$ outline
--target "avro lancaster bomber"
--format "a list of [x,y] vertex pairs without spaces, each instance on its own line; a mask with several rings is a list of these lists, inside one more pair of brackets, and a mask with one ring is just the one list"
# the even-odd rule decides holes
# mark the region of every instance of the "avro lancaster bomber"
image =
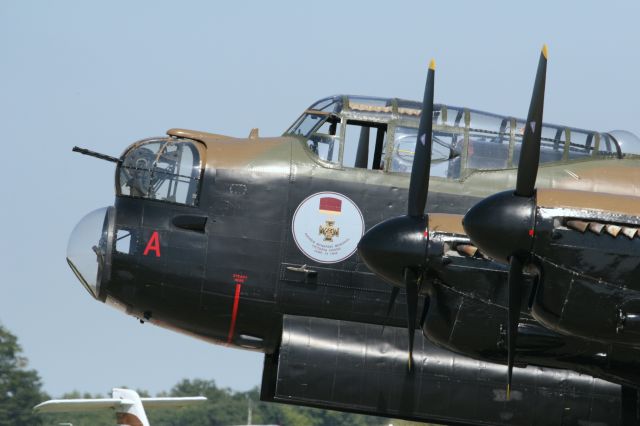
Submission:
[[116,163],[116,203],[88,214],[76,227],[69,241],[67,262],[91,296],[141,320],[216,343],[265,353],[261,397],[265,400],[442,423],[520,425],[549,424],[611,425],[638,422],[638,387],[640,383],[640,288],[633,279],[640,261],[640,139],[628,131],[596,131],[542,123],[547,49],[541,55],[529,115],[526,120],[433,102],[435,65],[430,66],[423,101],[335,95],[312,104],[281,137],[260,137],[255,129],[246,139],[181,129],[134,143],[118,158],[78,148],[74,150]]

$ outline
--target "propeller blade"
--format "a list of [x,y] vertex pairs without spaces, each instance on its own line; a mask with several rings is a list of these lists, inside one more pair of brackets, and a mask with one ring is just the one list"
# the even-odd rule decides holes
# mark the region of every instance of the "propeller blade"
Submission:
[[417,311],[418,297],[418,281],[414,273],[407,267],[404,272],[404,276],[406,292],[407,312],[407,321],[409,337],[409,352],[408,365],[410,371],[412,369],[413,357],[413,352],[415,329]]
[[421,329],[424,327],[424,324],[426,320],[426,317],[428,313],[430,305],[430,296],[425,296],[425,298],[419,324]]
[[423,106],[418,131],[409,189],[408,202],[408,216],[419,217],[424,216],[428,191],[431,156],[432,134],[433,106],[435,69],[435,61],[431,60],[429,67],[425,88],[423,102]]
[[510,393],[512,378],[512,373],[514,362],[516,347],[516,343],[520,313],[522,296],[523,278],[523,262],[519,257],[514,255],[510,259],[510,266],[508,278],[508,324],[507,333],[508,355],[508,373],[507,396],[508,401],[510,398]]
[[544,100],[547,60],[547,47],[545,43],[542,49],[540,57],[533,90],[530,106],[525,127],[518,167],[517,181],[515,194],[519,196],[530,197],[534,194],[535,184],[539,162]]
[[399,287],[394,286],[393,285],[392,290],[388,304],[385,317],[383,324],[383,331],[386,326],[392,309],[395,303],[398,294],[400,289]]

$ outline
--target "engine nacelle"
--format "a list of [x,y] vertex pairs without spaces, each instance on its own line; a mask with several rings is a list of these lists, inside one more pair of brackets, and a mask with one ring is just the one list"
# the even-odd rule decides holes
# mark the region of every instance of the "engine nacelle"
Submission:
[[570,214],[585,215],[582,211],[559,212],[570,217],[560,216],[554,209],[538,208],[533,260],[538,266],[541,276],[532,307],[532,315],[547,327],[563,334],[576,336],[589,340],[640,347],[640,335],[636,318],[640,313],[640,286],[635,278],[640,270],[640,238],[631,234],[631,228],[591,220],[587,217],[572,219]]

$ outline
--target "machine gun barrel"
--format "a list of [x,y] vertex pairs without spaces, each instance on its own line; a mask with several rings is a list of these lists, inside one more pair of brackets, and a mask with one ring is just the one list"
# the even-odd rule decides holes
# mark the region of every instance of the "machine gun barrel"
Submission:
[[104,154],[103,154],[83,148],[78,147],[74,146],[72,150],[73,152],[77,152],[81,154],[91,156],[100,159],[116,163],[121,163],[122,161],[121,159]]

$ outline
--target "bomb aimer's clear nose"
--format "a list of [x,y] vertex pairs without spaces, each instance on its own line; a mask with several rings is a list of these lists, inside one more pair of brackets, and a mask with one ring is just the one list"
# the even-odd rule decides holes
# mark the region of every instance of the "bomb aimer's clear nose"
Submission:
[[111,261],[110,256],[113,243],[113,223],[114,207],[104,207],[87,214],[75,227],[70,236],[67,249],[67,262],[78,279],[94,298],[100,299],[100,282],[109,274]]

